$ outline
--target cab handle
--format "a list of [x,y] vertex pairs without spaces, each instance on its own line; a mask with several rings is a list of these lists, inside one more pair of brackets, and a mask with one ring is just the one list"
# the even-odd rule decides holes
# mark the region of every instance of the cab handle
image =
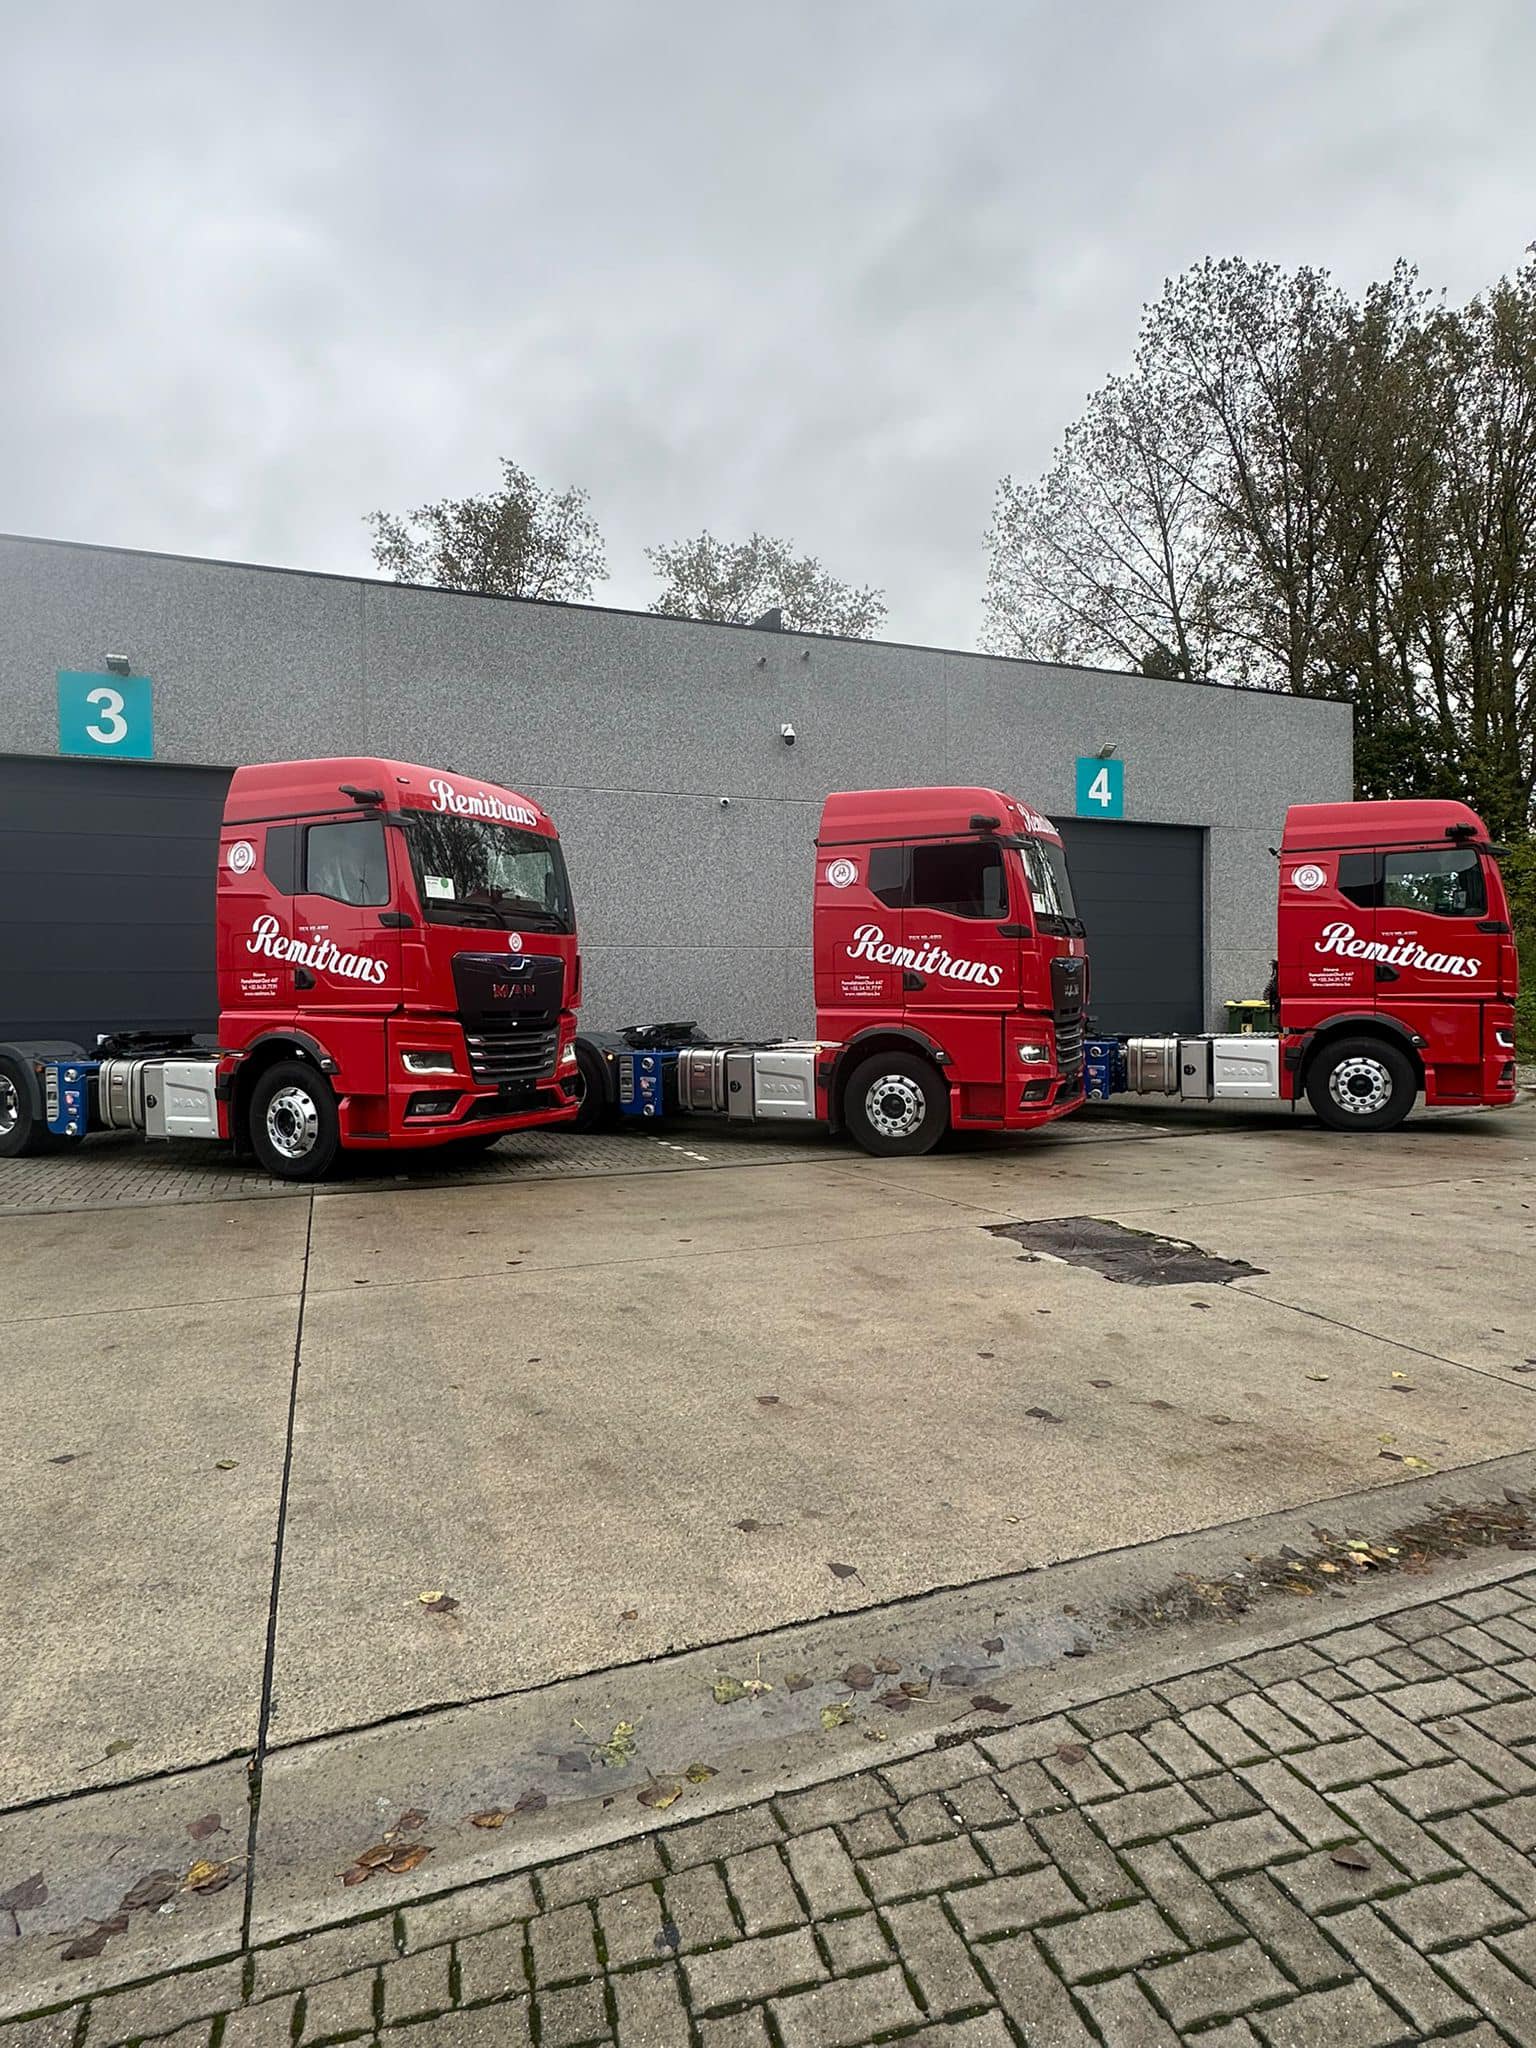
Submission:
[[926,979],[922,974],[912,970],[908,969],[903,971],[903,990],[910,992],[918,991],[926,987]]
[[415,919],[407,912],[398,910],[387,910],[379,913],[378,922],[382,927],[400,929],[413,928]]
[[996,929],[999,936],[1020,939],[1028,938],[1033,935],[1031,926],[1021,922],[1005,922],[998,925]]
[[1504,936],[1511,935],[1511,927],[1509,923],[1498,919],[1485,919],[1477,922],[1476,929],[1480,932]]
[[1394,982],[1401,978],[1400,971],[1396,966],[1389,963],[1377,962],[1375,968],[1375,980],[1379,983]]

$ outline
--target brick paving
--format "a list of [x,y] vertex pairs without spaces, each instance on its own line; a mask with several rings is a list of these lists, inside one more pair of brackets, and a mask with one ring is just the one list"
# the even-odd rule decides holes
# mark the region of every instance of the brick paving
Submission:
[[679,1823],[593,1853],[0,2028],[0,2048],[105,2048],[155,2038],[182,2048],[278,2048],[357,2040],[392,2048],[852,2048],[913,2038],[933,2048],[1391,2048],[1446,2038],[1470,2048],[1536,2048],[1536,1571],[1266,1653],[1214,1666],[698,1821]]

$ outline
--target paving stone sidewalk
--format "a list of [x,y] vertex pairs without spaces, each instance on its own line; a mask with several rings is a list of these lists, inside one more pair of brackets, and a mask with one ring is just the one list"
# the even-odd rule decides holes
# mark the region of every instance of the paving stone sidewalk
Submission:
[[915,2038],[930,2048],[1173,2048],[1377,2048],[1451,2038],[1469,2048],[1536,2042],[1536,1572],[990,1734],[493,1883],[0,2028],[0,2048],[101,2048],[165,2036],[179,2048],[286,2048],[286,2044],[376,2039],[385,2048],[579,2048],[847,2048]]

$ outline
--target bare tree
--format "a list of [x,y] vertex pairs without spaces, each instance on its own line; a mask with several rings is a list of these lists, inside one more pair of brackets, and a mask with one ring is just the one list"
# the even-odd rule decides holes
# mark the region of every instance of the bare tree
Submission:
[[558,493],[542,488],[518,464],[502,459],[502,487],[482,497],[442,500],[399,517],[378,511],[368,516],[375,564],[396,580],[482,594],[569,601],[586,600],[607,571],[603,541],[589,513],[586,492],[573,488]]
[[887,607],[882,591],[844,584],[824,570],[816,557],[796,555],[791,544],[755,532],[742,544],[728,544],[704,533],[691,540],[645,550],[664,587],[649,609],[655,614],[728,623],[751,623],[776,608],[786,629],[854,637],[870,637],[884,621]]
[[1431,299],[1405,265],[1354,302],[1323,273],[1233,261],[1204,263],[1171,283],[1145,316],[1131,373],[1096,392],[1040,483],[1002,481],[990,533],[986,644],[995,649],[1191,677],[1210,672],[1263,687],[1348,697],[1355,707],[1357,776],[1364,794],[1468,792],[1499,831],[1527,829],[1536,763],[1536,262],[1459,312]]

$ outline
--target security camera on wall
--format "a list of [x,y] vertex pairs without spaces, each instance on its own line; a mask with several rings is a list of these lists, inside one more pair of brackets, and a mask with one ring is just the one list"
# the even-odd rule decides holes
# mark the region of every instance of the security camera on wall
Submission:
[[786,746],[793,747],[796,741],[796,734],[795,729],[791,723],[785,722],[780,725],[780,738]]

